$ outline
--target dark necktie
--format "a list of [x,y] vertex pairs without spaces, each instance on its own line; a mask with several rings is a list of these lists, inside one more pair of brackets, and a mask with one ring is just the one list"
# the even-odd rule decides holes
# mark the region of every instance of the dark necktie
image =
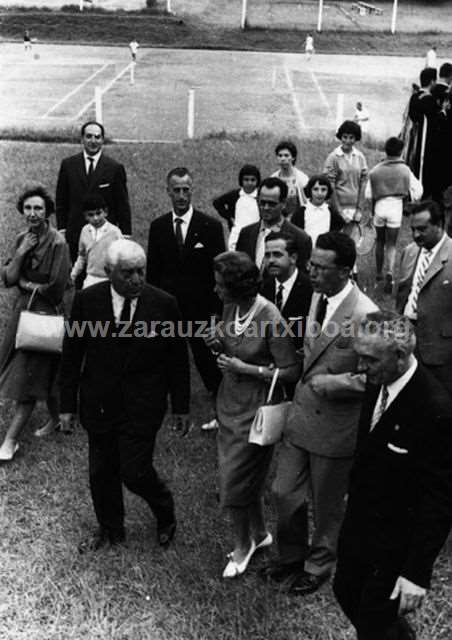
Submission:
[[380,403],[375,407],[373,417],[372,415],[371,429],[373,429],[378,422],[379,422],[386,410],[389,398],[389,392],[387,386],[383,385],[381,389]]
[[280,311],[283,305],[283,295],[284,285],[280,283],[275,297],[275,304]]
[[88,156],[88,160],[89,164],[87,175],[88,180],[89,182],[93,173],[94,167],[94,158]]
[[175,220],[176,227],[175,228],[175,232],[176,240],[179,250],[180,248],[181,250],[184,245],[184,241],[181,226],[183,224],[184,220],[180,217],[176,217]]
[[321,328],[322,328],[325,317],[328,303],[328,299],[326,296],[322,296],[318,303],[316,311],[316,315],[315,319]]
[[129,323],[131,319],[131,300],[130,298],[126,298],[125,297],[123,306],[119,320],[120,325],[121,324],[126,322]]

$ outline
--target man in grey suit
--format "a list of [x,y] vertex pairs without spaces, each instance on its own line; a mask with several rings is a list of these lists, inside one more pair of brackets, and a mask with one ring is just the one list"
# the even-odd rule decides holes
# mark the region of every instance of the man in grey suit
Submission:
[[[376,310],[376,306],[350,279],[356,256],[355,244],[351,238],[340,232],[334,231],[319,236],[311,258],[310,276],[314,291],[309,313],[304,344],[304,372],[297,385],[280,452],[277,472],[273,487],[278,513],[278,539],[279,561],[266,568],[266,576],[279,582],[284,582],[291,593],[305,595],[316,590],[330,575],[336,559],[337,538],[343,515],[345,495],[356,442],[358,420],[365,384],[363,376],[357,373],[358,359],[353,347],[353,336],[357,326],[367,313]],[[308,531],[308,503],[310,491],[313,507],[315,528],[310,545]]]
[[410,318],[416,328],[417,347],[416,354],[419,360],[445,387],[452,395],[452,240],[444,231],[444,215],[437,203],[430,200],[420,202],[410,207],[410,223],[414,241],[406,247],[402,252],[396,303],[397,310]]

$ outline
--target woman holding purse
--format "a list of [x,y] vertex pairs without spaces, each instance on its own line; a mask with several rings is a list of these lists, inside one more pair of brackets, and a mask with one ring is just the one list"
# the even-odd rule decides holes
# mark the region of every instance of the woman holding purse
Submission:
[[68,247],[63,236],[49,224],[48,217],[54,212],[54,202],[43,187],[37,186],[25,191],[18,200],[17,209],[25,217],[27,228],[17,236],[12,255],[3,268],[1,274],[5,287],[17,287],[18,295],[0,347],[0,397],[16,401],[16,411],[0,448],[0,462],[11,461],[19,448],[18,441],[19,435],[29,419],[37,401],[46,401],[50,417],[46,425],[37,431],[35,435],[45,435],[57,428],[59,411],[56,384],[60,355],[15,349],[16,332],[21,311],[27,308],[33,294],[31,310],[53,315],[60,310],[64,292],[69,280],[71,266]]
[[214,270],[217,293],[224,303],[223,317],[212,336],[207,339],[208,346],[218,355],[218,364],[224,374],[217,396],[217,412],[219,424],[218,445],[221,505],[231,512],[234,538],[234,549],[229,555],[229,561],[223,573],[225,579],[243,574],[255,550],[272,544],[272,536],[267,531],[263,517],[262,496],[265,481],[273,453],[273,446],[259,446],[248,442],[249,431],[257,410],[265,401],[274,368],[280,368],[280,382],[295,382],[299,373],[299,367],[292,338],[287,333],[284,321],[275,305],[259,295],[260,273],[256,265],[244,252],[224,252],[214,259]]

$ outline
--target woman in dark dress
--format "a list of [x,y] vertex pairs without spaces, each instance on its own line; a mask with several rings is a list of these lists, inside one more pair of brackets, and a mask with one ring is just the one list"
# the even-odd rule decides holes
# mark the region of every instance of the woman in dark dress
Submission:
[[218,325],[214,336],[207,341],[211,349],[218,353],[218,364],[223,372],[223,379],[217,395],[219,475],[221,504],[231,512],[235,544],[223,574],[224,578],[234,577],[244,572],[252,555],[256,549],[271,545],[272,537],[265,527],[262,505],[262,494],[273,451],[273,446],[260,446],[248,443],[248,436],[256,411],[265,401],[274,368],[280,368],[280,382],[294,382],[300,374],[293,339],[287,334],[284,322],[276,306],[258,294],[260,286],[260,274],[256,264],[243,252],[225,252],[215,258],[214,265],[217,293],[224,303],[223,322]]
[[12,255],[3,268],[1,274],[5,287],[17,287],[18,295],[0,349],[0,397],[16,400],[16,411],[0,448],[0,462],[12,460],[19,447],[18,442],[19,435],[30,417],[37,401],[46,401],[51,419],[36,435],[43,435],[55,429],[58,423],[58,404],[56,382],[60,355],[15,349],[15,339],[20,312],[27,307],[30,297],[34,293],[31,310],[51,314],[60,311],[64,292],[69,280],[70,262],[68,247],[62,235],[49,224],[48,217],[54,210],[54,203],[44,188],[38,186],[25,191],[18,200],[17,208],[25,218],[28,229],[18,234]]

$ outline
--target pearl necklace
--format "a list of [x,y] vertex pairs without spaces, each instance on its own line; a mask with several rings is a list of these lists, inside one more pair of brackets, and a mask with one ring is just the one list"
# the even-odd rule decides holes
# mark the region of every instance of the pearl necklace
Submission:
[[250,324],[258,309],[261,305],[259,299],[258,295],[250,308],[243,316],[239,316],[239,306],[236,307],[234,323],[234,332],[236,336],[240,336],[246,331]]

